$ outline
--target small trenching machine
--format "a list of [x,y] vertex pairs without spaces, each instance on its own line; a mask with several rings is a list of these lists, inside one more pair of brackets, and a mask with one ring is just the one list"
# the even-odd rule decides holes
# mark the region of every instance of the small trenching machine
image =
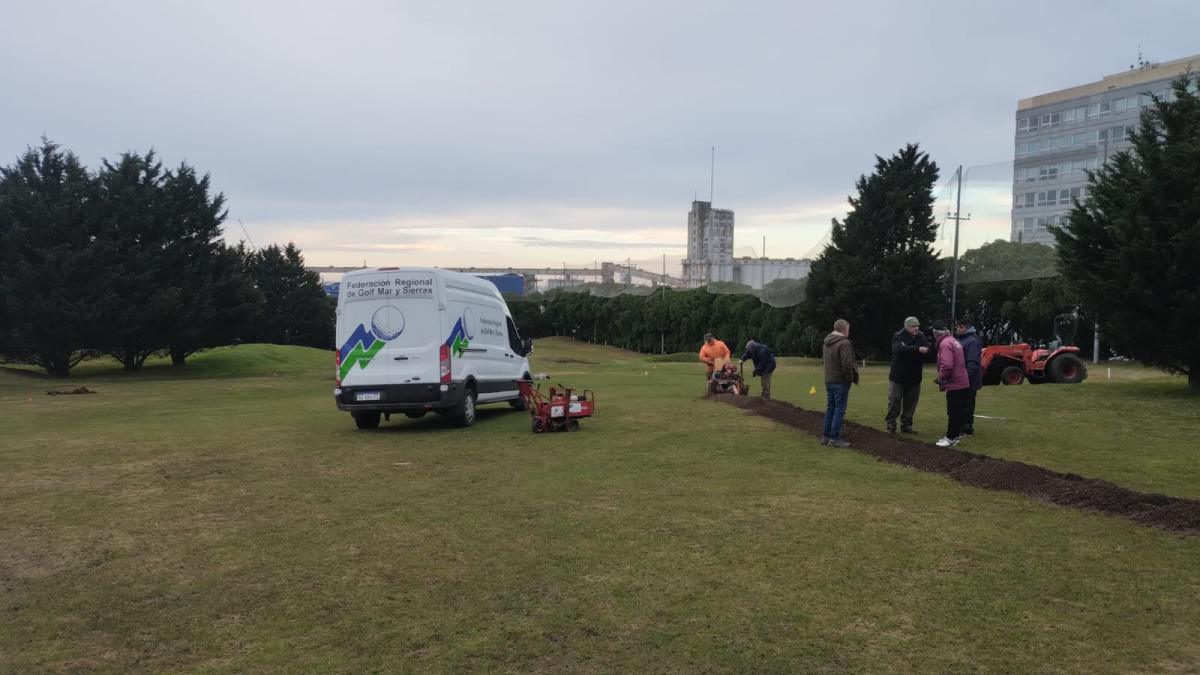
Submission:
[[587,389],[577,394],[576,390],[559,384],[548,388],[548,392],[544,394],[540,391],[540,383],[532,379],[518,380],[520,395],[532,419],[532,432],[537,433],[556,431],[577,431],[580,427],[580,419],[592,416],[594,409],[594,393]]

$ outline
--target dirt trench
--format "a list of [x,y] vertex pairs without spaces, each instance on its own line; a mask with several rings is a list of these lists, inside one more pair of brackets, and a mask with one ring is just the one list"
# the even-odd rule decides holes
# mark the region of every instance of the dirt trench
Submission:
[[[933,473],[943,474],[965,484],[977,487],[1015,492],[1050,503],[1122,516],[1142,524],[1193,535],[1200,535],[1200,501],[1139,492],[1121,487],[1106,481],[1058,472],[1017,461],[998,459],[955,448],[942,448],[933,444],[911,440],[847,421],[844,425],[842,437],[851,443],[850,449],[890,462]],[[818,438],[823,432],[823,411],[806,410],[784,401],[766,401],[758,397],[712,396],[717,400],[801,430]]]

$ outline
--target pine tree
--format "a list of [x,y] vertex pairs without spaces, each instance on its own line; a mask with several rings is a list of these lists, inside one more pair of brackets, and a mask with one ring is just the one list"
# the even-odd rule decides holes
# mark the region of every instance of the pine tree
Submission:
[[93,247],[110,263],[100,281],[109,295],[98,331],[103,347],[130,371],[139,370],[148,357],[166,347],[171,327],[181,320],[186,294],[182,283],[189,270],[176,266],[173,257],[166,254],[173,244],[168,205],[164,187],[167,175],[152,150],[144,155],[125,153],[115,163],[104,160],[97,174],[98,196],[96,209],[100,227]]
[[334,340],[335,303],[324,291],[318,274],[305,268],[300,250],[290,242],[283,249],[273,244],[250,256],[250,272],[262,301],[259,313],[254,322],[255,328],[252,339],[258,342],[299,345],[323,348],[332,348]]
[[43,137],[41,147],[28,149],[12,166],[0,168],[0,353],[10,360],[39,366],[54,376],[67,376],[73,366],[89,354],[105,292],[98,279],[107,264],[90,245],[96,231],[92,208],[95,200],[95,182],[76,157]]
[[890,337],[909,314],[928,319],[940,314],[944,304],[938,280],[942,268],[932,248],[937,229],[933,214],[933,190],[939,174],[936,164],[914,144],[909,144],[889,158],[876,157],[875,172],[856,181],[857,196],[849,197],[851,208],[844,221],[833,220],[832,241],[813,265],[807,280],[805,314],[810,325],[828,331],[837,317],[851,322],[854,341],[873,355],[887,355],[890,349]]
[[1153,104],[1142,111],[1139,128],[1132,136],[1132,149],[1119,153],[1089,177],[1088,199],[1072,208],[1068,227],[1055,229],[1061,268],[1079,296],[1098,313],[1106,337],[1118,350],[1148,364],[1187,375],[1191,390],[1200,393],[1200,179],[1200,97],[1195,90],[1200,78],[1185,75],[1172,83],[1173,100],[1154,99]]

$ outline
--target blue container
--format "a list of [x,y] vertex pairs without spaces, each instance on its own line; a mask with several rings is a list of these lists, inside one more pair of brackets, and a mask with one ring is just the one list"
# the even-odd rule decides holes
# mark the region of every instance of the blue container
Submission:
[[506,273],[504,274],[482,274],[478,276],[491,282],[498,288],[501,293],[506,293],[518,295],[523,295],[525,288],[525,280],[523,275],[512,273]]

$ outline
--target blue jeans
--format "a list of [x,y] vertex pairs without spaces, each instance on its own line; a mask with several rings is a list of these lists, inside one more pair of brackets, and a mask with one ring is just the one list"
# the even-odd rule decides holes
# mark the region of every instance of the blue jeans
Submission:
[[824,418],[824,437],[831,439],[839,439],[843,420],[846,411],[850,384],[826,383],[827,401],[827,408]]

